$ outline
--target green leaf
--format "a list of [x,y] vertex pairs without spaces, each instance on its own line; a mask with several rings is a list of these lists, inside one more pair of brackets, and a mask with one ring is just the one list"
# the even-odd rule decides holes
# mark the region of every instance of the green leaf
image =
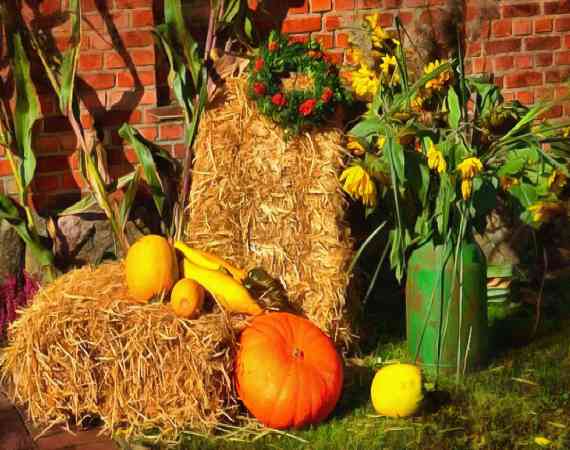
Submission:
[[[16,32],[8,35],[9,44],[11,48],[13,56],[11,60],[16,92],[16,103],[14,121],[16,144],[21,161],[18,176],[25,191],[33,179],[36,167],[36,159],[32,147],[32,133],[35,122],[41,115],[41,109],[38,95],[32,80],[30,70],[30,64],[22,42],[22,36],[20,32]],[[25,192],[21,192],[21,202],[25,203]]]
[[25,243],[30,249],[34,257],[41,266],[48,266],[52,264],[54,259],[52,252],[44,247],[35,233],[32,233],[28,227],[24,212],[18,208],[12,199],[4,195],[0,194],[0,219],[6,220],[15,230]]
[[357,262],[360,258],[367,247],[380,231],[384,228],[388,221],[384,221],[372,232],[362,244],[359,248],[354,256],[348,269],[348,273],[352,273]]
[[250,17],[246,16],[244,19],[244,33],[247,38],[251,41],[253,40],[253,32],[254,28],[253,23]]
[[502,143],[506,141],[522,129],[527,125],[534,121],[537,117],[551,109],[555,104],[555,102],[539,102],[530,109],[528,111],[511,130],[499,139],[498,142]]
[[459,98],[453,87],[450,87],[448,93],[447,99],[449,111],[449,123],[453,128],[458,129],[461,119],[461,110],[460,105]]
[[230,0],[225,4],[224,13],[222,18],[222,22],[231,23],[236,17],[240,11],[242,4],[242,0]]
[[480,177],[476,177],[473,181],[473,195],[471,207],[474,209],[473,214],[474,217],[478,217],[485,216],[493,210],[497,205],[497,187],[488,179],[483,179]]
[[424,209],[428,207],[428,196],[430,184],[430,172],[424,161],[424,158],[422,154],[414,151],[415,152],[405,152],[405,176],[408,182]]
[[387,155],[389,159],[390,163],[393,167],[394,172],[397,178],[397,183],[402,187],[406,180],[405,171],[405,164],[404,151],[402,145],[396,142],[396,139],[392,137],[388,137],[385,144],[384,148]]
[[119,225],[123,231],[126,225],[137,193],[140,180],[140,170],[137,169],[134,173],[134,176],[127,186],[128,186],[124,196],[123,197],[120,205],[119,214]]
[[59,97],[59,104],[61,112],[67,116],[72,113],[72,105],[74,93],[74,88],[76,75],[79,59],[81,39],[81,0],[69,0],[69,6],[72,11],[71,16],[72,32],[70,42],[70,48],[64,53],[60,69],[61,75]]
[[157,151],[156,146],[144,138],[136,129],[135,129],[125,122],[119,130],[119,135],[132,146],[136,153],[143,170],[144,178],[149,187],[156,207],[161,217],[164,217],[166,212],[165,210],[168,200],[154,157],[153,152]]
[[370,136],[378,134],[379,130],[382,125],[382,121],[378,118],[374,117],[361,121],[356,125],[349,131],[349,135],[359,138],[365,139]]

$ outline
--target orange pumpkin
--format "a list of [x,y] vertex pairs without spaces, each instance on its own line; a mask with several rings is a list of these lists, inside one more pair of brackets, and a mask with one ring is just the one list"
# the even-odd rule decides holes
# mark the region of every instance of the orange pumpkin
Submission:
[[332,342],[319,328],[306,319],[287,313],[278,312],[259,316],[242,332],[236,364],[236,382],[238,394],[249,411],[265,425],[276,429],[297,428],[322,421],[331,413],[340,397],[343,383],[343,367],[341,359]]

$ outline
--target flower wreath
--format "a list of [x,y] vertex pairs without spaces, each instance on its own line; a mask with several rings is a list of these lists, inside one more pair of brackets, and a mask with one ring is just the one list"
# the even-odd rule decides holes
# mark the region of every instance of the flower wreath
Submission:
[[[307,127],[321,125],[334,114],[336,105],[345,103],[350,99],[341,84],[337,68],[323,52],[317,42],[311,41],[305,44],[290,41],[284,36],[273,30],[266,45],[260,47],[257,57],[252,60],[249,67],[248,94],[256,103],[260,111],[291,133],[296,134]],[[293,73],[307,75],[313,85],[306,89],[284,90],[283,79]]]

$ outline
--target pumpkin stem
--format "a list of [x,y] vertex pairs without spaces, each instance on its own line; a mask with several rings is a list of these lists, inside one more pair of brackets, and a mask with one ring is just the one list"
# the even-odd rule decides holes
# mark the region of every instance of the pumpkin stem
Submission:
[[303,359],[304,355],[304,352],[298,348],[294,348],[293,353],[293,357],[297,359]]

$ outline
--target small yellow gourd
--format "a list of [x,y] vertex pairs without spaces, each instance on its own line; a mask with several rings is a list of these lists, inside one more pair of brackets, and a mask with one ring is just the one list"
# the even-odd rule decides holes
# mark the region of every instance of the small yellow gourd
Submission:
[[176,241],[174,247],[182,253],[187,260],[197,265],[210,270],[222,270],[224,269],[231,274],[233,278],[239,281],[243,281],[247,275],[246,271],[235,267],[223,259],[211,253],[201,250],[193,248],[180,241]]
[[196,317],[199,313],[204,301],[205,293],[204,288],[193,280],[183,278],[175,284],[172,290],[170,304],[173,311],[178,317],[187,318],[191,318]]

